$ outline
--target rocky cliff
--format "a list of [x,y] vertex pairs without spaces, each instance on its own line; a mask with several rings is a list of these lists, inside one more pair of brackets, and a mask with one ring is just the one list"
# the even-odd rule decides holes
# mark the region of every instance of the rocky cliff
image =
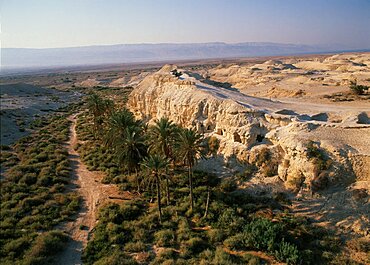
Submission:
[[[216,137],[220,142],[217,157],[204,163],[201,169],[219,173],[225,172],[235,174],[238,169],[240,175],[249,171],[250,167],[258,168],[253,179],[267,183],[280,183],[287,188],[299,194],[312,194],[312,192],[333,190],[342,187],[340,191],[322,198],[321,203],[326,215],[335,219],[334,223],[341,224],[347,222],[350,229],[355,229],[351,220],[357,216],[365,224],[369,218],[365,213],[369,204],[370,182],[370,129],[368,112],[348,111],[329,109],[323,112],[326,106],[310,105],[309,109],[300,103],[294,104],[247,96],[234,90],[205,84],[185,73],[179,79],[170,73],[174,66],[167,65],[158,72],[145,78],[133,91],[129,97],[128,106],[137,117],[149,123],[162,117],[167,117],[182,126],[193,128],[207,136]],[[341,215],[330,215],[331,209],[326,210],[325,205],[341,205],[340,200],[346,200],[346,208]],[[357,201],[352,194],[367,194],[361,201]],[[365,226],[361,225],[355,228],[365,234],[367,230],[360,230]]]
[[[189,127],[207,135],[217,137],[220,141],[219,154],[227,157],[236,156],[239,160],[254,164],[260,159],[258,153],[267,149],[269,154],[264,156],[267,164],[276,163],[275,169],[267,175],[277,175],[289,186],[299,186],[303,184],[311,188],[318,189],[330,182],[336,182],[338,177],[350,182],[356,177],[354,173],[361,174],[360,178],[367,178],[368,170],[368,164],[365,170],[353,170],[353,155],[369,155],[369,150],[359,150],[361,146],[365,146],[369,138],[366,134],[369,130],[369,126],[360,122],[356,117],[367,114],[354,115],[351,123],[338,124],[320,121],[317,114],[297,113],[296,109],[288,109],[296,106],[268,100],[249,97],[233,91],[204,84],[186,74],[179,78],[172,76],[169,72],[175,67],[167,65],[158,72],[145,78],[134,90],[129,98],[128,106],[135,113],[136,117],[149,122],[162,117],[167,117],[184,127]],[[363,127],[361,133],[357,132],[358,142],[349,141],[344,142],[353,132],[349,130],[358,126]],[[343,126],[347,127],[349,134],[337,135],[343,130]]]

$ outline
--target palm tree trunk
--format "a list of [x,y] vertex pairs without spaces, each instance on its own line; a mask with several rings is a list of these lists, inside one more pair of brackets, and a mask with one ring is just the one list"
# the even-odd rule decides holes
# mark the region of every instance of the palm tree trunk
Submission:
[[140,195],[140,186],[138,172],[137,168],[135,168],[135,176],[137,187],[137,191]]
[[207,217],[209,207],[210,197],[210,187],[211,186],[207,185],[207,195],[206,206],[204,216],[204,218]]
[[153,181],[150,185],[150,203],[152,203],[154,199],[154,192],[153,189],[154,191],[153,186],[154,186],[153,183]]
[[161,197],[160,182],[157,172],[155,175],[157,187],[157,201],[159,216],[159,221],[161,224],[162,219],[161,204]]
[[166,189],[167,201],[167,205],[170,205],[170,194],[169,185],[168,176],[166,176]]
[[189,172],[188,170],[189,179],[190,195],[190,200],[191,208],[192,212],[194,208],[193,195],[193,190],[192,175],[192,168],[190,164],[188,168]]

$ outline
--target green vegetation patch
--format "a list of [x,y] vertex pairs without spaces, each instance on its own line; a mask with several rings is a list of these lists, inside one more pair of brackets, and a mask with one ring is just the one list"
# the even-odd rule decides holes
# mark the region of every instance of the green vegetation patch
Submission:
[[52,255],[62,249],[68,238],[65,234],[53,230],[57,225],[64,221],[70,220],[79,208],[80,199],[77,194],[66,191],[66,187],[70,182],[70,169],[67,150],[63,144],[68,140],[70,123],[64,115],[55,115],[37,124],[37,128],[32,135],[20,139],[12,148],[7,155],[1,157],[2,166],[7,169],[5,176],[1,181],[0,246],[0,264],[44,264],[50,261]]
[[[341,247],[337,238],[326,230],[318,228],[305,219],[292,216],[284,204],[290,202],[282,193],[274,199],[266,196],[256,196],[239,189],[236,181],[244,176],[238,176],[220,179],[216,176],[195,171],[194,167],[199,159],[210,157],[214,154],[218,144],[217,139],[207,139],[193,130],[182,128],[164,117],[148,127],[134,118],[133,114],[126,109],[109,108],[106,100],[92,95],[89,99],[89,111],[80,115],[77,128],[81,143],[77,148],[90,168],[104,171],[108,174],[104,181],[119,184],[122,190],[131,192],[135,199],[129,202],[113,203],[100,209],[99,220],[92,237],[83,253],[84,264],[262,264],[266,261],[256,255],[256,251],[262,251],[270,259],[292,264],[327,264],[334,257]],[[276,175],[277,163],[267,163],[273,156],[266,148],[257,156],[256,167],[251,166],[245,174],[246,179],[259,170],[267,176]],[[326,161],[324,155],[315,145],[308,146],[310,158]],[[32,181],[31,175],[26,181]],[[104,111],[96,112],[101,107]]]

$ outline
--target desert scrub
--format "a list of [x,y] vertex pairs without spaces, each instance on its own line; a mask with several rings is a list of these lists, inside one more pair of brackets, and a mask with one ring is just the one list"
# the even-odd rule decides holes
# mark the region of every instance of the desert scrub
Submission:
[[133,233],[137,231],[140,227],[145,228],[147,224],[135,222],[138,218],[143,216],[147,205],[133,202],[132,203],[119,205],[117,204],[110,204],[100,210],[99,215],[99,222],[95,229],[93,240],[89,241],[87,246],[84,250],[82,257],[84,264],[93,264],[96,262],[101,262],[110,256],[115,252],[118,251],[122,253],[129,252],[135,252],[138,250],[144,250],[146,242],[140,241],[132,241],[134,237]]
[[0,165],[2,169],[10,168],[11,167],[17,164],[19,160],[14,152],[13,152],[11,147],[6,145],[2,145],[1,147],[0,158]]
[[154,234],[156,245],[162,247],[169,247],[174,246],[175,242],[175,232],[169,229],[165,229],[167,230],[161,230],[157,232]]
[[358,85],[357,82],[357,80],[353,81],[350,81],[350,86],[349,86],[351,91],[357,95],[362,95],[366,93],[369,89],[369,86],[362,85]]
[[118,179],[114,179],[119,175],[119,169],[116,162],[115,158],[110,149],[106,147],[104,143],[99,137],[95,137],[93,131],[94,133],[93,123],[91,123],[92,116],[86,112],[79,114],[77,122],[76,130],[78,138],[81,142],[78,144],[77,149],[83,161],[87,166],[89,170],[97,170],[105,172],[106,174],[103,180],[103,183],[115,183],[119,182]]
[[278,162],[271,152],[268,148],[262,148],[258,154],[256,160],[255,164],[259,170],[259,171],[262,175],[267,177],[271,177],[277,174],[278,166]]
[[[145,257],[145,264],[262,264],[264,261],[252,255],[245,254],[245,251],[261,251],[266,253],[277,260],[292,264],[326,264],[339,250],[336,240],[324,229],[315,227],[304,218],[297,218],[288,214],[282,214],[272,215],[273,219],[257,217],[258,211],[266,209],[277,209],[278,203],[259,196],[253,196],[238,190],[231,192],[222,191],[220,183],[214,188],[207,218],[203,218],[204,206],[199,199],[206,190],[205,182],[201,178],[202,174],[196,174],[195,183],[194,195],[197,200],[195,205],[197,210],[191,214],[187,213],[189,207],[188,192],[181,192],[187,185],[186,180],[180,181],[187,176],[180,173],[173,177],[177,184],[172,192],[176,204],[163,206],[162,223],[159,222],[155,207],[150,202],[150,197],[144,197],[140,200],[118,204],[110,204],[102,208],[99,215],[99,222],[95,229],[94,236],[84,251],[83,258],[86,264],[102,264],[107,260],[113,262],[112,256],[121,253],[125,258],[132,257],[131,263],[137,257]],[[150,250],[154,248],[159,250],[155,254]]]
[[317,146],[313,141],[309,141],[307,145],[307,157],[316,165],[318,170],[320,171],[329,169],[329,168],[331,165],[332,161],[325,155],[324,151]]
[[50,231],[63,221],[69,220],[79,207],[80,199],[77,194],[70,192],[65,192],[65,185],[69,183],[69,175],[70,171],[67,152],[63,143],[68,139],[70,123],[64,115],[54,115],[43,121],[39,128],[35,129],[34,133],[21,139],[13,146],[12,155],[17,158],[11,164],[7,163],[5,177],[1,183],[1,203],[0,228],[1,232],[0,243],[0,263],[9,264],[21,263],[30,264],[37,264],[50,262],[50,257],[64,246],[67,236],[57,231]]
[[[116,113],[109,121],[108,131],[113,140],[93,134],[92,116],[86,113],[80,116],[77,128],[81,135],[79,151],[84,160],[91,168],[110,171],[112,175],[104,181],[119,183],[136,198],[130,202],[115,203],[104,206],[100,209],[99,222],[95,228],[93,236],[83,253],[84,264],[133,264],[140,260],[144,264],[260,264],[262,261],[244,251],[261,251],[270,255],[272,259],[292,264],[323,264],[338,251],[325,236],[323,232],[319,233],[305,220],[297,219],[285,214],[277,214],[285,209],[284,204],[289,203],[281,196],[274,198],[266,196],[257,196],[238,188],[237,178],[233,177],[221,180],[215,176],[192,170],[185,160],[178,161],[174,158],[168,171],[160,175],[165,181],[160,180],[153,184],[152,173],[161,171],[160,163],[152,163],[150,173],[136,164],[141,158],[136,155],[138,150],[143,159],[148,153],[156,155],[159,150],[175,151],[179,146],[166,146],[159,148],[149,147],[144,143],[154,141],[142,136],[148,132],[140,122],[133,119],[133,115],[125,109]],[[277,159],[268,148],[262,150],[254,161],[263,175],[270,176],[276,174]],[[121,168],[115,166],[111,153],[118,155],[125,159],[116,159]],[[253,174],[256,169],[252,168],[247,174]],[[105,141],[109,143],[109,148],[104,145]],[[30,174],[28,181],[34,180]],[[143,147],[148,152],[141,152]],[[194,159],[188,156],[188,161]],[[168,200],[166,194],[171,194]]]

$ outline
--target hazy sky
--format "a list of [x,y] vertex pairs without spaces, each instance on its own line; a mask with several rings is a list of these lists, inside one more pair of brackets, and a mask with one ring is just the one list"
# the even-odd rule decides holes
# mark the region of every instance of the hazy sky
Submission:
[[370,0],[186,0],[180,1],[170,0],[0,0],[1,16],[1,47],[62,47],[107,44],[136,43],[153,43],[174,42],[181,43],[204,42],[272,42],[306,44],[338,44],[347,45],[352,48],[370,48]]

